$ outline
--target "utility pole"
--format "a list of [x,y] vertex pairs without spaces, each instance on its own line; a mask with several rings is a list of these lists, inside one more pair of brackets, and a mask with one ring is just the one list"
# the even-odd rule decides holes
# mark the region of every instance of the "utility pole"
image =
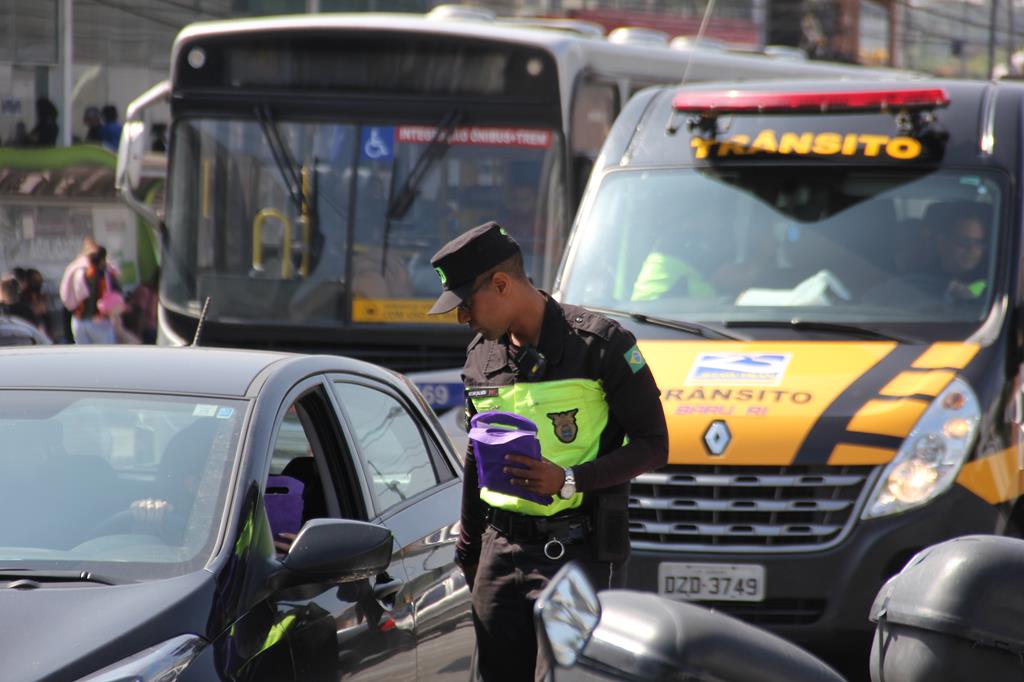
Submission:
[[1007,0],[1008,27],[1007,48],[1007,72],[1012,76],[1018,74],[1014,74],[1013,57],[1015,50],[1014,10],[1013,5],[1015,0]]
[[61,92],[61,104],[59,122],[59,137],[57,141],[58,146],[70,147],[72,140],[72,130],[73,46],[73,0],[62,0],[59,9],[59,16],[58,25],[60,30]]
[[960,77],[966,78],[968,67],[967,62],[968,42],[969,11],[968,0],[962,0],[962,20],[960,30],[960,42],[959,46],[960,68]]
[[995,62],[996,32],[996,24],[998,9],[998,0],[991,0],[988,51],[988,71],[985,77],[987,79],[991,78],[994,70]]

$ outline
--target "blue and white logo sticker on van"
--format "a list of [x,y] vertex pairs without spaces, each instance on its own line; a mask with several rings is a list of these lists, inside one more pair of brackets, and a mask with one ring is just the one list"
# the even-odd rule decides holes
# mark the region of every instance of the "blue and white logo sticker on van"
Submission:
[[686,385],[712,385],[775,386],[780,384],[791,359],[791,353],[724,353],[703,353],[697,356],[686,380]]
[[217,409],[217,405],[205,404],[196,404],[192,414],[197,417],[211,417],[215,416]]

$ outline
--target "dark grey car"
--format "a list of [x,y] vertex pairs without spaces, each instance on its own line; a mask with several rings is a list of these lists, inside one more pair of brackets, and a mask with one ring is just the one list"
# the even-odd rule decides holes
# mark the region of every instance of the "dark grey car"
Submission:
[[461,492],[459,464],[427,405],[404,378],[375,366],[343,358],[196,348],[106,347],[0,350],[0,652],[4,681],[231,680],[468,679],[473,642],[468,589],[453,561]]

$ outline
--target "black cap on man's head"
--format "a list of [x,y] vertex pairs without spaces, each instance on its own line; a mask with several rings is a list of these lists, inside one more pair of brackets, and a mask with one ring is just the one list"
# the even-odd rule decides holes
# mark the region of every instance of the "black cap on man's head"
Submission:
[[432,257],[431,263],[438,275],[444,291],[430,310],[428,314],[441,314],[451,311],[472,295],[474,281],[481,274],[520,252],[519,244],[508,235],[504,228],[492,221],[473,228],[447,243]]

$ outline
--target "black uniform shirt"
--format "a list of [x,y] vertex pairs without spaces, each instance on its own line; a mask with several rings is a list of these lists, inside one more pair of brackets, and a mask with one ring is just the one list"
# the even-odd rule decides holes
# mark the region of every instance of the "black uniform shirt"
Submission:
[[[594,460],[573,467],[577,492],[612,491],[627,493],[630,480],[640,474],[662,466],[667,462],[668,442],[667,429],[659,391],[649,367],[636,361],[630,364],[630,351],[636,347],[636,338],[616,322],[578,306],[563,305],[548,296],[537,349],[546,359],[546,370],[537,380],[589,379],[600,381],[609,409],[608,423],[600,437],[598,453]],[[467,391],[477,387],[496,387],[521,382],[508,339],[489,341],[478,335],[468,346],[463,381]],[[486,523],[485,504],[480,498],[474,453],[470,443],[466,454],[458,557],[462,565],[475,565],[479,556],[481,536]],[[473,412],[472,403],[467,400],[467,410]],[[623,445],[625,435],[629,444]]]

